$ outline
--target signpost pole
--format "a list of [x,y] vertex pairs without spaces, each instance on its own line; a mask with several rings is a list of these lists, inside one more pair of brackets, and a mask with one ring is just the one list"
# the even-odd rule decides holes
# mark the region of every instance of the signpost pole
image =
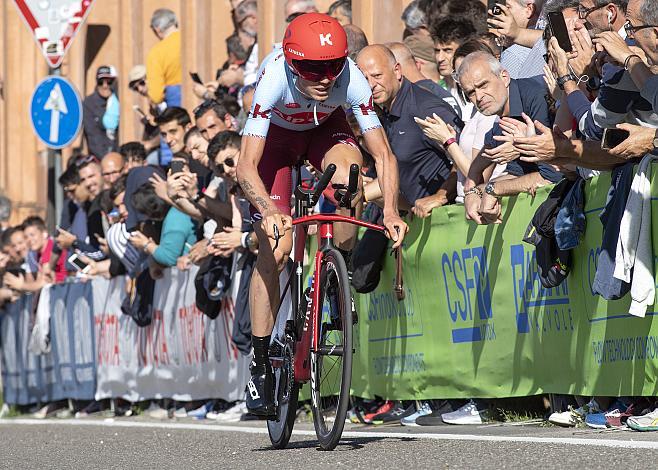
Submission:
[[[63,190],[58,187],[58,181],[62,173],[62,154],[61,149],[57,149],[49,148],[47,161],[48,173],[48,208],[47,212],[48,218],[47,223],[49,231],[52,233],[59,221],[63,207]],[[49,75],[61,76],[61,68],[58,67],[49,69]]]

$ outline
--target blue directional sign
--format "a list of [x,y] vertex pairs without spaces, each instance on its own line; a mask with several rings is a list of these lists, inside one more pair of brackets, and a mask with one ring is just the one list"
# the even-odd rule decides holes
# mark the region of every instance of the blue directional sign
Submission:
[[48,147],[57,149],[68,146],[77,136],[80,131],[82,123],[82,105],[78,93],[69,81],[59,76],[48,76],[38,84],[32,96],[30,111],[31,122],[38,138]]

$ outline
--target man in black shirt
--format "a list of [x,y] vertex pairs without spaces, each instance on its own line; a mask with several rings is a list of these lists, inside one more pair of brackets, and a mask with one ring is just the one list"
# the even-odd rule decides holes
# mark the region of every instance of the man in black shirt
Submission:
[[[356,61],[369,83],[373,93],[373,100],[383,111],[382,122],[389,142],[398,162],[401,199],[417,212],[427,214],[434,208],[448,203],[456,191],[456,175],[451,171],[452,165],[444,148],[425,136],[413,117],[425,118],[436,114],[452,126],[459,132],[464,125],[452,109],[447,103],[430,92],[412,83],[402,76],[401,69],[390,50],[383,45],[374,45],[363,48]],[[365,196],[371,199],[368,187]]]
[[102,66],[98,68],[96,76],[97,85],[94,92],[83,100],[83,121],[84,133],[87,143],[89,154],[93,155],[100,160],[108,153],[117,150],[118,146],[117,134],[116,129],[106,129],[103,119],[107,109],[108,100],[114,93],[113,89],[117,75],[114,67],[108,66]]
[[[82,206],[86,217],[86,230],[82,230],[82,235],[78,230],[77,235],[71,226],[70,232],[60,227],[56,240],[61,249],[72,248],[80,251],[86,256],[94,260],[100,260],[106,258],[101,249],[99,238],[105,237],[100,199],[104,183],[100,164],[94,156],[78,156],[74,164],[79,176],[79,185],[85,187],[91,200]],[[84,238],[80,237],[85,234]]]

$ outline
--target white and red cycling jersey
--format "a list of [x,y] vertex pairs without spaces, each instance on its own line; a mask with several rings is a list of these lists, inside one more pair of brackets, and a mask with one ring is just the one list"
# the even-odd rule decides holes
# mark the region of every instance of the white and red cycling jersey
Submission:
[[282,49],[278,48],[268,55],[259,68],[257,85],[248,119],[242,135],[266,137],[271,123],[282,128],[295,131],[307,131],[319,126],[328,119],[332,112],[346,104],[351,108],[363,133],[381,126],[373,106],[373,99],[369,84],[352,60],[348,58],[344,69],[333,85],[328,98],[324,101],[313,100],[303,95],[296,87],[297,77],[286,63]]

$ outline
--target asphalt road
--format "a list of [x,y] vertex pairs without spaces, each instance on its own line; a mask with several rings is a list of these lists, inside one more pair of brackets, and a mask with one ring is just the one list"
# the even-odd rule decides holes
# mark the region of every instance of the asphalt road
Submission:
[[658,460],[658,434],[627,431],[603,432],[581,429],[562,429],[553,427],[496,425],[457,427],[442,426],[436,427],[403,428],[399,426],[371,427],[347,425],[343,440],[334,452],[318,451],[312,425],[298,424],[288,449],[277,451],[271,449],[264,424],[259,422],[248,422],[232,425],[203,424],[190,420],[158,422],[136,419],[115,420],[90,419],[84,420],[0,420],[0,468],[67,468],[104,469],[117,468],[198,469],[237,468],[244,469],[283,468],[444,468],[634,468],[656,468]]

